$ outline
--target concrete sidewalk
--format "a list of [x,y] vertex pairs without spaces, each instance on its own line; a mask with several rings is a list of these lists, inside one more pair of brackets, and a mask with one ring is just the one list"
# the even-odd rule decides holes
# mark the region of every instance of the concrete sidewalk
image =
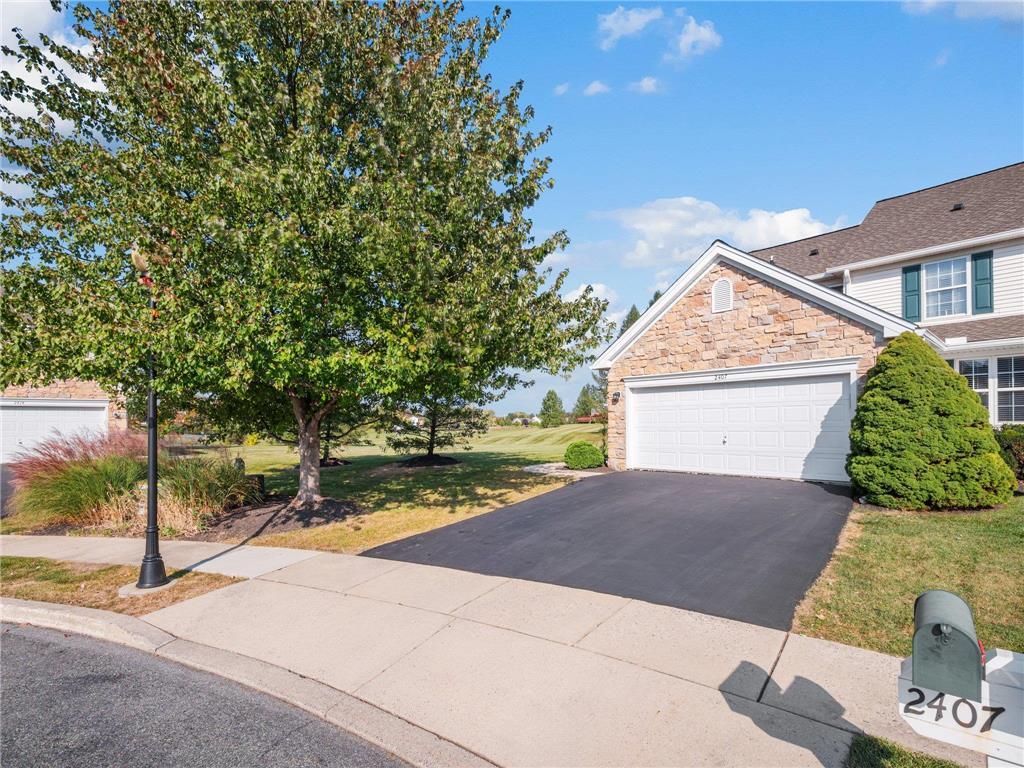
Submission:
[[[842,765],[853,733],[862,731],[961,762],[981,765],[977,756],[917,737],[898,719],[896,701],[898,658],[673,608],[576,589],[380,559],[245,546],[229,553],[183,549],[193,544],[166,541],[165,558],[202,555],[205,569],[217,571],[219,559],[236,557],[252,572],[249,580],[150,614],[143,619],[176,637],[274,664],[352,695],[501,765]],[[115,551],[114,540],[64,538],[68,552],[52,537],[0,537],[2,553],[97,561]],[[135,540],[134,560],[142,553]]]
[[[254,578],[315,556],[315,551],[270,547],[255,547],[216,543],[161,540],[160,545],[161,554],[168,569],[186,569],[243,578]],[[0,539],[0,554],[7,556],[41,557],[82,562],[136,565],[140,563],[145,550],[144,540],[139,538],[57,536],[4,535]]]

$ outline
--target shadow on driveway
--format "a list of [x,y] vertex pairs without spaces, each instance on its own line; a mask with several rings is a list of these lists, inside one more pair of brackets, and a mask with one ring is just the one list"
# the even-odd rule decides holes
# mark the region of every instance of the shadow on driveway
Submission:
[[848,487],[790,481],[661,472],[621,472],[590,478],[534,498],[465,521],[371,549],[364,555],[556,584],[624,596],[782,629],[789,629],[796,605],[827,563],[852,504]]

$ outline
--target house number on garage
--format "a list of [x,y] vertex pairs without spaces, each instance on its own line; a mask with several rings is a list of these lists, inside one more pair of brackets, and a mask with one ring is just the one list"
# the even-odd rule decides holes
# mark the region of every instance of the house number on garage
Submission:
[[715,374],[713,378],[716,381],[722,381],[727,379],[728,375],[729,374]]

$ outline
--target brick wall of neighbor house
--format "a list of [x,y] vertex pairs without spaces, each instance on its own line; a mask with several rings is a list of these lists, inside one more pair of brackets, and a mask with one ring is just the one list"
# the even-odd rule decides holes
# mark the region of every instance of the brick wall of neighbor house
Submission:
[[[780,288],[720,262],[714,266],[661,318],[640,337],[611,367],[608,378],[608,437],[609,465],[617,469],[625,469],[625,377],[776,363],[782,363],[852,356],[862,357],[858,369],[862,378],[885,344],[881,334],[857,322],[787,292]],[[733,282],[734,305],[732,310],[712,314],[711,309],[711,285],[724,276]],[[611,392],[624,393],[618,403],[611,403]]]
[[9,386],[2,391],[2,397],[23,399],[46,398],[96,400],[109,399],[107,411],[109,431],[125,430],[129,427],[123,402],[118,397],[110,397],[96,382],[75,380],[62,380],[43,387],[23,386]]

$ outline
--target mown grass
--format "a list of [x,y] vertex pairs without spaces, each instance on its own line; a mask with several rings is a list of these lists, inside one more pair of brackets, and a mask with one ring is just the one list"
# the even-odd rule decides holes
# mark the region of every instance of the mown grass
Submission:
[[200,595],[240,580],[218,574],[176,571],[168,575],[179,582],[169,589],[141,596],[121,597],[117,594],[119,587],[136,582],[139,568],[131,566],[76,563],[39,558],[0,556],[0,595],[13,598],[102,609],[136,616],[145,614]]
[[941,513],[933,512],[897,512],[857,506],[852,514],[832,560],[799,607],[793,624],[796,632],[900,656],[910,655],[913,624],[913,605],[915,597],[927,589],[944,589],[960,595],[973,607],[978,637],[987,648],[998,647],[1024,653],[1024,570],[1021,566],[1024,549],[1024,497],[1018,496],[1004,507],[976,512]]
[[[600,442],[600,425],[568,425],[546,429],[535,427],[496,427],[474,442],[469,451],[454,449],[443,452],[460,460],[460,464],[443,467],[405,468],[398,465],[401,456],[384,452],[378,444],[345,449],[341,454],[352,465],[321,469],[321,495],[353,502],[362,512],[343,521],[259,538],[249,543],[355,553],[414,534],[449,524],[564,486],[566,479],[522,472],[525,465],[560,460],[569,443],[581,439]],[[229,446],[227,454],[244,458],[248,472],[264,473],[268,490],[284,494],[294,493],[297,486],[296,453],[285,445]]]
[[852,741],[850,751],[845,763],[845,768],[959,768],[959,764],[908,750],[893,742],[865,735],[856,735]]

